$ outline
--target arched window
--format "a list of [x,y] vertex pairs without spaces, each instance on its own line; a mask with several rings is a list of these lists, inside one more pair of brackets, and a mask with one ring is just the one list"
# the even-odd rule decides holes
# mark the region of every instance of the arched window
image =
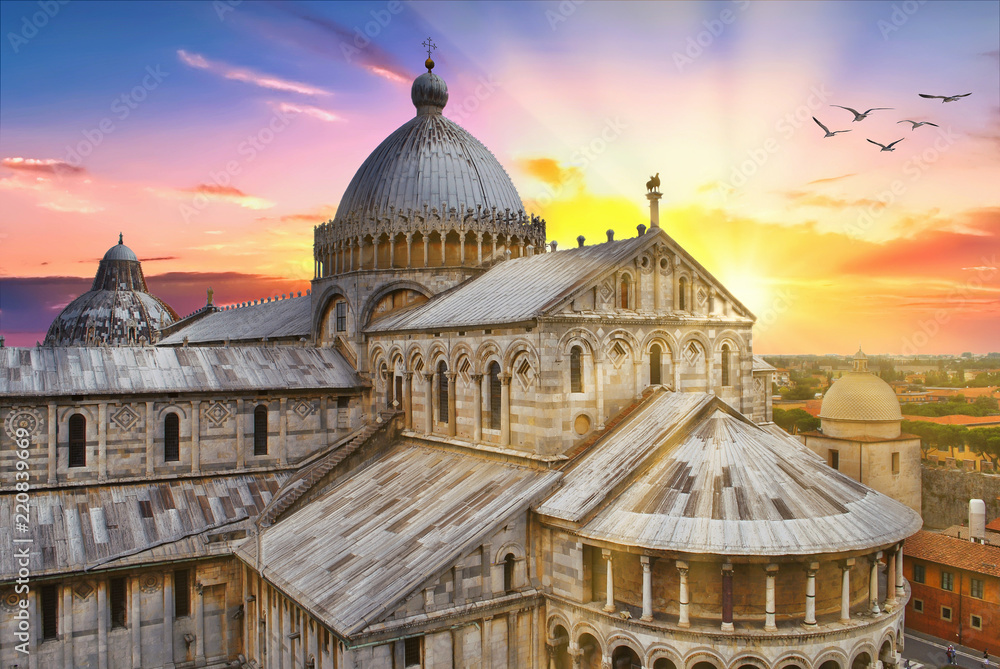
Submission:
[[653,344],[650,349],[649,356],[649,383],[652,385],[657,385],[661,384],[661,350],[659,344]]
[[69,418],[69,440],[68,467],[86,467],[86,417],[80,414],[75,414]]
[[447,365],[443,360],[438,363],[437,370],[439,398],[438,396],[439,410],[438,422],[448,423],[449,405],[448,401],[449,393],[447,373]]
[[681,277],[678,282],[678,290],[679,294],[678,299],[678,309],[682,311],[687,309],[687,301],[686,297],[688,282],[685,277]]
[[167,462],[179,461],[179,418],[176,413],[170,412],[164,418],[164,461]]
[[721,351],[722,363],[722,386],[731,386],[731,350],[729,344],[724,344]]
[[489,385],[490,429],[497,430],[501,429],[501,394],[500,365],[494,361],[489,365]]
[[571,350],[570,357],[570,372],[571,392],[577,393],[584,392],[583,387],[582,358],[582,348],[578,346],[574,346]]
[[508,553],[504,558],[504,590],[507,594],[514,592],[515,588],[514,578],[515,574],[515,568],[516,558],[512,553]]
[[620,309],[630,309],[631,278],[627,275],[623,275],[620,284]]
[[260,456],[267,455],[268,449],[267,439],[268,439],[268,414],[266,406],[262,405],[258,405],[254,410],[254,456]]

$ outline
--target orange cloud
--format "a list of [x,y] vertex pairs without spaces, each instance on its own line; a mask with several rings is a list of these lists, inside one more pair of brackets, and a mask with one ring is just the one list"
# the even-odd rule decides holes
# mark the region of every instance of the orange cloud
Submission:
[[838,210],[854,207],[877,205],[875,206],[883,206],[883,203],[877,200],[866,198],[851,200],[833,197],[821,194],[801,191],[788,191],[784,195],[795,204],[801,206],[828,208]]
[[55,175],[75,175],[84,173],[85,169],[81,167],[72,165],[64,161],[53,159],[38,159],[18,157],[11,157],[2,159],[3,166],[16,171]]
[[183,63],[197,69],[203,69],[220,75],[227,79],[245,82],[264,88],[297,93],[305,95],[318,96],[331,95],[330,91],[304,83],[288,80],[273,76],[262,74],[246,68],[238,68],[219,62],[211,61],[199,54],[189,53],[182,49],[176,52]]
[[235,204],[244,208],[256,210],[267,209],[275,206],[273,202],[259,197],[250,195],[234,187],[202,183],[190,188],[180,189],[165,189],[147,188],[148,191],[160,197],[176,199],[192,199],[189,194],[194,194],[193,200],[196,205],[199,197],[205,200]]
[[856,173],[850,173],[843,175],[839,176],[819,179],[808,182],[807,185],[812,185],[817,184],[834,182],[842,180],[856,175]]
[[556,160],[549,158],[536,158],[534,159],[524,159],[519,162],[525,172],[554,188],[560,188],[571,182],[580,182],[582,175],[577,167],[564,167]]

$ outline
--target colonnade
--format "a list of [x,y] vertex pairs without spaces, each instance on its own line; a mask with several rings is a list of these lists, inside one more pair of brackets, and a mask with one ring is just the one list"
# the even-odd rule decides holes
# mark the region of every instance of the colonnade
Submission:
[[[902,542],[887,552],[879,551],[864,557],[870,564],[869,587],[867,609],[872,616],[895,609],[905,596],[902,572]],[[734,567],[732,561],[721,564],[721,632],[734,631],[733,616],[733,589]],[[776,631],[776,581],[784,564],[768,563],[763,566],[766,577],[764,604],[764,631]],[[675,564],[678,574],[677,598],[678,606],[677,626],[683,628],[691,627],[689,575],[690,566],[687,561],[677,560]],[[804,617],[802,624],[806,627],[816,627],[816,577],[820,567],[818,561],[805,562],[806,584],[804,596]],[[642,570],[642,621],[649,622],[653,621],[653,556],[644,555],[639,557]],[[846,623],[851,621],[851,592],[850,575],[857,558],[847,558],[836,562],[841,571],[841,601],[840,622]],[[606,561],[606,581],[605,602],[601,610],[614,614],[617,610],[614,593],[613,553],[607,549],[602,549],[601,558]],[[886,596],[880,607],[878,566],[884,555],[887,563],[887,583]]]

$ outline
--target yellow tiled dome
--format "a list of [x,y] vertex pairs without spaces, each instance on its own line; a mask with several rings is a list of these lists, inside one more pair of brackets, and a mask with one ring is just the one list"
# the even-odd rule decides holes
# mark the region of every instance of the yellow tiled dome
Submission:
[[886,382],[874,374],[864,371],[855,371],[847,373],[834,383],[823,399],[819,416],[822,419],[853,421],[902,421],[902,416],[898,400],[894,391]]

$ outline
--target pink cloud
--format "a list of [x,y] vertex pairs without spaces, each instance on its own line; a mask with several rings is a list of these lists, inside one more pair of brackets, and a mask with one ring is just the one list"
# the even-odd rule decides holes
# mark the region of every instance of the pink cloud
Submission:
[[74,166],[64,161],[55,159],[38,159],[18,157],[9,157],[2,160],[3,166],[16,171],[56,175],[54,174],[76,175],[86,172],[84,168],[78,166]]
[[211,61],[199,54],[188,53],[184,50],[178,50],[177,54],[182,62],[197,69],[203,69],[220,75],[227,79],[240,81],[264,88],[297,93],[305,95],[316,96],[332,95],[330,91],[304,83],[259,73],[247,68],[239,68],[215,61]]

